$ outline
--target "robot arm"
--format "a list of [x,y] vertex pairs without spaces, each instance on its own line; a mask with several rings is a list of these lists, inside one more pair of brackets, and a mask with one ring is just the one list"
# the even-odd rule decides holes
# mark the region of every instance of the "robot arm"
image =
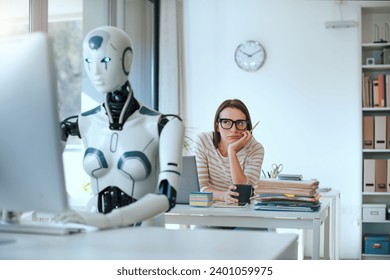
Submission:
[[127,226],[141,222],[157,215],[163,213],[169,209],[169,203],[165,196],[156,194],[147,194],[135,203],[119,208],[115,209],[108,214],[98,213],[81,212],[70,210],[61,214],[55,218],[55,221],[66,223],[80,223],[102,229]]
[[177,193],[180,187],[180,181],[182,158],[182,151],[184,139],[184,126],[181,119],[175,115],[165,115],[162,121],[164,125],[160,134],[160,145],[159,149],[160,171],[158,182],[159,192],[167,197],[169,202],[169,210],[175,206]]
[[[67,118],[61,122],[60,121],[61,135],[61,140],[65,142],[66,142],[69,136],[69,135],[81,137],[79,130],[78,123],[78,116],[76,115]],[[70,121],[71,119],[75,119],[75,121]]]

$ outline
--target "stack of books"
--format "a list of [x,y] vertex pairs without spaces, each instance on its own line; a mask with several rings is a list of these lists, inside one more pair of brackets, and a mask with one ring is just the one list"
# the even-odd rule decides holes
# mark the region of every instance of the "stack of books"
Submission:
[[298,181],[294,180],[288,180],[268,179],[258,181],[254,199],[256,202],[254,206],[255,210],[284,211],[301,211],[308,212],[317,211],[321,204],[319,200],[320,196],[318,190],[319,182],[316,180],[302,180]]
[[367,74],[363,74],[363,80],[362,78],[363,83],[362,88],[363,100],[362,98],[363,103],[363,107],[367,108],[372,107],[390,107],[390,85],[389,87],[390,79],[390,74],[379,74],[374,78]]
[[211,207],[213,204],[213,193],[211,192],[191,192],[190,195],[190,203],[189,201],[190,206],[203,207]]

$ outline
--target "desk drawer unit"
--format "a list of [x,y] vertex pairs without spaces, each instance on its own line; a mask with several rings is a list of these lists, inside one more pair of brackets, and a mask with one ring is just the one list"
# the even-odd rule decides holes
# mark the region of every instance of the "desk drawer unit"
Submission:
[[365,252],[367,254],[390,254],[389,245],[390,235],[384,234],[366,234],[364,238]]

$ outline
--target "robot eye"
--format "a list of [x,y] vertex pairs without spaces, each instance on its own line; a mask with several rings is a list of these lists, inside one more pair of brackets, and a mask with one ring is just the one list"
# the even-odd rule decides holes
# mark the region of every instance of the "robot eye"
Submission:
[[86,58],[85,61],[90,64],[91,62],[92,64],[92,59],[90,58]]
[[101,61],[101,63],[105,63],[105,68],[107,71],[107,66],[108,62],[112,61],[110,60],[112,59],[108,57],[104,57]]
[[107,57],[105,57],[100,61],[103,63],[107,63],[111,61],[111,58]]

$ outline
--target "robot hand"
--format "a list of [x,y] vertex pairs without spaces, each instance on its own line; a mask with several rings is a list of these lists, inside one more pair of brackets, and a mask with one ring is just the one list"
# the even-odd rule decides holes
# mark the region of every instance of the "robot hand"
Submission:
[[55,218],[55,221],[66,223],[79,223],[84,224],[102,229],[127,226],[138,223],[162,213],[163,213],[169,209],[169,203],[168,199],[165,195],[153,194],[146,194],[143,198],[132,204],[119,208],[114,209],[113,211],[107,214],[97,213],[79,212],[72,210],[66,211]]
[[[61,140],[65,142],[66,142],[69,136],[70,135],[75,136],[79,136],[77,137],[81,138],[80,132],[78,126],[78,116],[71,116],[60,122],[61,136]],[[73,119],[74,119],[74,121],[70,121]]]
[[105,215],[101,213],[78,212],[78,211],[73,210],[69,210],[55,217],[54,220],[55,222],[70,223],[77,223],[95,227],[99,229],[105,229],[110,227],[110,223],[109,218]]

